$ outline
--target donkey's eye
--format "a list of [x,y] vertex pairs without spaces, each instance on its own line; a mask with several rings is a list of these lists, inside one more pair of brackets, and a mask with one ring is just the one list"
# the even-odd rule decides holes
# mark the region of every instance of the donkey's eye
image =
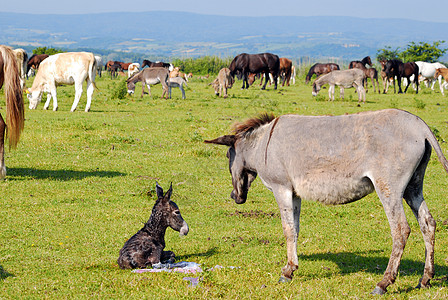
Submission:
[[174,211],[173,213],[176,215],[180,215],[180,211]]

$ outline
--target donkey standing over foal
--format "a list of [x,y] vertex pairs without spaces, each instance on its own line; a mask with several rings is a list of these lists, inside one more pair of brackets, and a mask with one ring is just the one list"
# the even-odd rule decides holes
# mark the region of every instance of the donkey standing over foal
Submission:
[[175,257],[173,251],[162,251],[165,247],[165,242],[164,238],[166,230],[169,227],[180,232],[181,236],[188,234],[189,228],[187,224],[183,219],[176,203],[170,200],[172,192],[172,184],[166,194],[163,194],[163,189],[156,183],[157,200],[152,210],[151,216],[142,229],[141,229],[126,242],[119,253],[119,257],[117,261],[118,265],[123,269],[144,268],[152,266],[156,264],[165,263],[174,263]]
[[406,218],[403,203],[403,198],[411,209],[419,224],[425,245],[425,261],[424,272],[417,287],[428,287],[435,273],[434,264],[434,250],[436,223],[429,211],[423,195],[423,182],[426,168],[430,160],[432,148],[448,174],[448,163],[436,138],[431,130],[423,120],[413,114],[400,110],[391,109],[385,110],[338,116],[309,116],[287,115],[276,117],[266,114],[235,125],[234,134],[223,136],[204,142],[228,146],[227,154],[233,187],[231,197],[238,204],[245,203],[251,184],[258,175],[265,186],[272,191],[279,207],[287,248],[287,264],[282,270],[281,282],[290,281],[294,271],[298,269],[297,241],[300,225],[301,199],[315,200],[328,205],[344,204],[356,201],[376,190],[389,222],[392,238],[392,252],[382,280],[376,286],[372,294],[384,294],[388,286],[395,282],[402,255],[411,230]]

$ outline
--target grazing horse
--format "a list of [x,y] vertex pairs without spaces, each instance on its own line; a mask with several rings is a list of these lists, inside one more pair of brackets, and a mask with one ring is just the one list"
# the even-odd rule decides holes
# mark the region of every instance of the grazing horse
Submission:
[[243,53],[236,56],[231,62],[229,67],[230,71],[230,75],[234,78],[237,74],[242,77],[243,81],[242,89],[249,89],[248,78],[249,73],[256,73],[254,74],[263,73],[265,76],[265,82],[261,89],[264,90],[269,79],[269,72],[273,75],[275,85],[275,89],[277,89],[277,79],[279,75],[280,64],[280,60],[278,56],[274,54],[269,53],[251,54]]
[[[418,77],[419,69],[418,65],[413,62],[404,63],[400,60],[395,59],[386,61],[385,68],[385,72],[388,78],[393,77],[397,77],[398,86],[399,90],[398,93],[403,93],[401,86],[401,81],[403,77],[407,79],[407,84],[404,92],[405,94],[408,88],[411,83],[411,76],[414,75],[413,80],[417,87],[416,92],[418,95],[418,90],[419,84]],[[394,93],[396,92],[395,85],[394,81]]]
[[27,68],[26,72],[27,76],[31,68],[32,69],[37,70],[38,69],[41,62],[49,56],[48,54],[40,54],[36,55],[32,55],[28,61],[27,64]]
[[143,60],[141,67],[142,70],[145,66],[146,66],[150,68],[155,67],[160,67],[167,68],[169,71],[173,71],[174,66],[172,64],[163,62],[153,62],[149,60]]
[[305,83],[308,84],[314,74],[316,74],[316,78],[323,74],[326,74],[332,71],[336,70],[340,70],[340,68],[338,64],[334,63],[324,63],[326,64],[319,63],[315,63],[310,69],[306,77]]
[[8,128],[7,135],[10,147],[15,148],[18,144],[21,133],[24,127],[24,106],[23,95],[16,58],[12,49],[6,46],[0,45],[0,88],[4,87],[6,107],[6,122],[0,114],[0,179],[4,179],[6,175],[6,169],[4,161],[4,151],[5,129]]
[[291,280],[294,272],[298,267],[297,243],[300,225],[301,200],[313,200],[329,205],[346,204],[358,200],[375,191],[380,199],[389,222],[393,242],[391,256],[382,280],[378,282],[372,294],[384,294],[388,286],[395,282],[402,255],[411,230],[406,218],[403,202],[403,198],[410,207],[420,226],[425,246],[425,263],[423,275],[418,284],[418,288],[428,287],[435,273],[434,264],[434,251],[436,224],[424,199],[423,186],[425,171],[434,149],[443,168],[448,174],[448,162],[434,134],[425,122],[417,116],[401,110],[390,109],[338,116],[314,116],[284,115],[276,118],[272,115],[266,114],[235,125],[233,135],[226,135],[204,142],[228,146],[229,169],[232,179],[233,190],[230,196],[238,205],[246,202],[250,186],[258,175],[265,186],[273,193],[279,207],[282,225],[287,247],[287,265],[283,267],[280,282],[287,282]]

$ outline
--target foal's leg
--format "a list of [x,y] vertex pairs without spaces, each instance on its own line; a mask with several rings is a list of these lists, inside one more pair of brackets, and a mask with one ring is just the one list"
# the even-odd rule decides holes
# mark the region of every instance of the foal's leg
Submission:
[[294,197],[291,189],[282,186],[278,186],[272,189],[280,211],[283,230],[287,245],[287,262],[286,266],[282,268],[282,275],[280,278],[279,282],[287,282],[291,280],[294,272],[298,267],[297,242],[300,225],[300,214],[301,202],[300,198]]
[[0,180],[5,178],[6,176],[6,169],[4,161],[4,141],[6,125],[3,118],[2,117],[0,113]]

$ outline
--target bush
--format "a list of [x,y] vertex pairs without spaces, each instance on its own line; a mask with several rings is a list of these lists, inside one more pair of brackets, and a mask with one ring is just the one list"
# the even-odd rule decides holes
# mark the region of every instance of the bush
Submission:
[[127,93],[127,89],[126,82],[125,80],[121,80],[121,81],[114,85],[112,89],[111,95],[112,99],[123,99],[126,97]]
[[229,57],[224,59],[222,59],[216,56],[203,56],[205,57],[182,59],[177,59],[173,60],[172,64],[177,67],[179,67],[181,71],[186,72],[191,72],[195,74],[218,74],[219,70],[225,67],[228,67],[233,59],[233,57]]

